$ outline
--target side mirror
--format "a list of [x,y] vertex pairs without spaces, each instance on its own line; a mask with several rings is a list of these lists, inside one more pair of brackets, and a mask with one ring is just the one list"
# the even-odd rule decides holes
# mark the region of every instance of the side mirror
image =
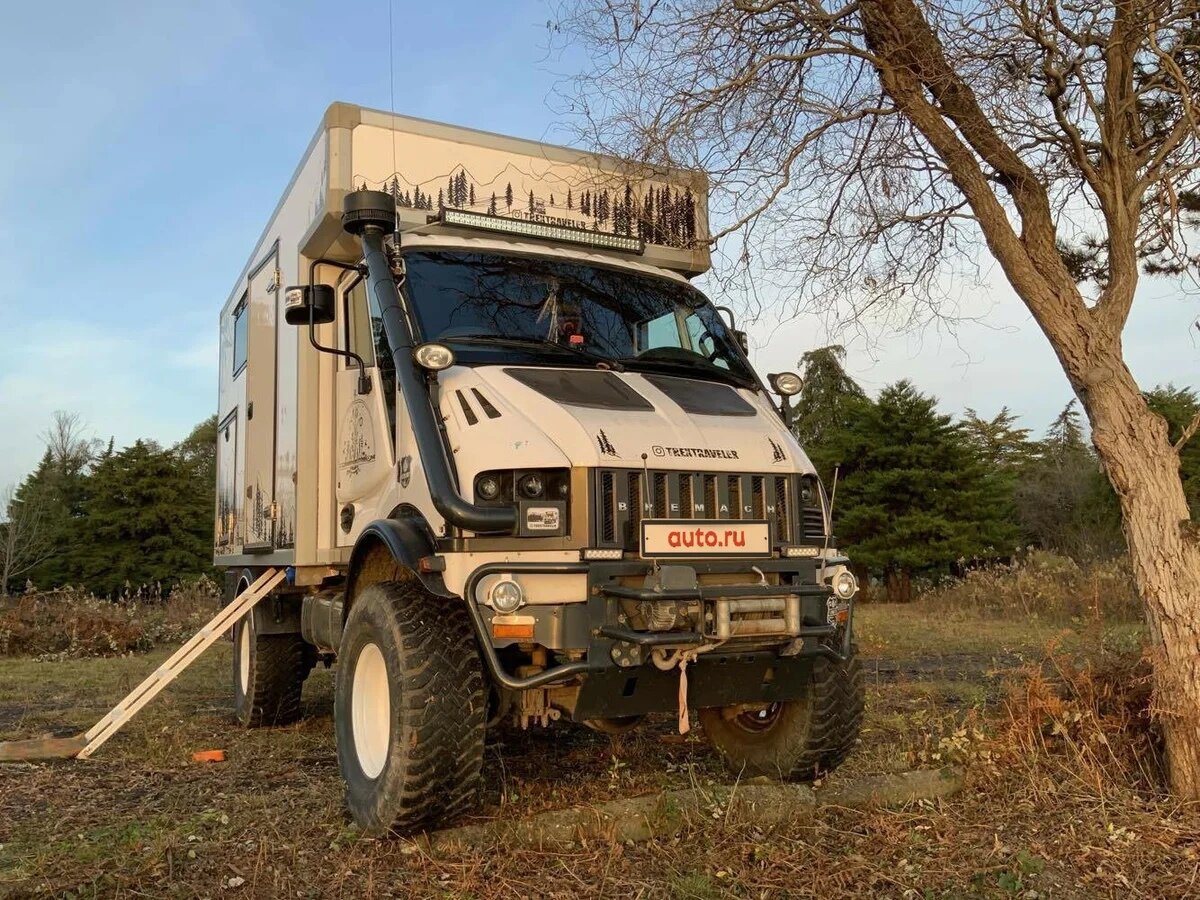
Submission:
[[733,337],[744,354],[748,356],[750,348],[748,337],[746,331],[732,330]]
[[287,323],[293,325],[307,325],[310,321],[310,310],[312,323],[318,325],[332,323],[335,319],[335,292],[332,286],[324,284],[288,287],[284,294],[284,316]]

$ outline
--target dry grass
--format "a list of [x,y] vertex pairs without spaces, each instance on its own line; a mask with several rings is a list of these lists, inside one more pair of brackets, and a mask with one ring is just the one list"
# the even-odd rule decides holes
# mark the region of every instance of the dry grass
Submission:
[[[220,644],[91,761],[0,767],[0,898],[69,894],[81,897],[552,897],[735,898],[1183,897],[1200,890],[1200,814],[1159,794],[1152,764],[1153,736],[1141,718],[1143,671],[1129,668],[1084,624],[1012,621],[920,602],[902,607],[863,607],[858,618],[869,660],[869,709],[860,747],[845,768],[849,775],[958,763],[968,770],[968,790],[948,801],[896,811],[827,810],[813,823],[776,832],[726,824],[720,817],[690,823],[675,836],[641,845],[594,843],[566,852],[513,851],[500,845],[489,852],[432,857],[411,841],[363,839],[345,820],[332,731],[332,672],[317,670],[305,688],[306,718],[291,728],[242,731],[230,724],[229,645]],[[487,747],[485,816],[524,816],[544,809],[731,780],[699,734],[678,737],[665,717],[616,740],[575,727],[497,733]],[[35,734],[55,726],[85,727],[168,652],[163,648],[145,656],[46,663],[27,658],[0,660],[0,739]],[[189,762],[192,750],[226,748],[228,763],[204,766]]]
[[115,601],[100,599],[80,589],[68,587],[53,591],[28,593],[0,598],[0,656],[32,656],[47,659],[57,659],[114,656],[147,651],[156,646],[182,642],[214,614],[219,604],[219,590],[211,579],[202,577],[196,581],[179,585],[165,598],[158,591],[136,592]]
[[1079,622],[1127,623],[1142,621],[1141,608],[1127,560],[1123,558],[1089,563],[1082,566],[1069,558],[1042,551],[1034,551],[1009,565],[999,565],[970,571],[962,578],[947,582],[926,593],[923,598],[926,606],[934,610],[961,610],[1012,621],[1041,620],[1058,623]]

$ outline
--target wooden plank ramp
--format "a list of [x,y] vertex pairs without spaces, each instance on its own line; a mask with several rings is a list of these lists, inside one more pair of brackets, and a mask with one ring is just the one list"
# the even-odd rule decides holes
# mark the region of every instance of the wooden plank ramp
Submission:
[[287,573],[282,569],[270,568],[204,626],[85,733],[71,738],[43,738],[19,741],[0,742],[0,762],[68,758],[87,759],[240,619],[285,579]]

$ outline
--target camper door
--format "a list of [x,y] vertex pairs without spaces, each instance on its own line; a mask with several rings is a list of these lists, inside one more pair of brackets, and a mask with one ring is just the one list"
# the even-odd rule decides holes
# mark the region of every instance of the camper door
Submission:
[[247,293],[248,315],[245,424],[245,497],[241,516],[244,527],[243,548],[247,553],[273,549],[275,461],[276,311],[279,288],[278,249],[277,245],[251,270]]

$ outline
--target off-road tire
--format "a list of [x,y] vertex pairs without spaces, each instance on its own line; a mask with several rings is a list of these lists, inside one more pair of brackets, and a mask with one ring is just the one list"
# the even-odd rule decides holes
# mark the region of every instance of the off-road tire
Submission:
[[699,716],[704,732],[730,769],[747,777],[764,776],[797,781],[809,781],[834,770],[847,758],[857,741],[865,707],[865,685],[861,664],[855,647],[848,661],[838,662],[822,657],[816,659],[807,691],[800,699],[773,704],[761,722],[755,717],[727,716],[724,707],[699,709]]
[[[367,834],[406,833],[441,825],[474,808],[481,788],[487,708],[487,693],[475,636],[462,601],[432,596],[413,583],[387,582],[369,585],[354,601],[342,636],[335,690],[335,724],[339,765],[346,787],[346,803],[353,819]],[[380,718],[369,714],[371,710],[383,709],[384,736],[373,726]],[[365,659],[362,680],[355,672]],[[387,676],[380,676],[380,656]]]
[[236,623],[233,630],[233,676],[235,717],[245,728],[291,724],[300,718],[302,687],[315,662],[313,651],[298,634],[261,635],[254,632],[252,611]]

